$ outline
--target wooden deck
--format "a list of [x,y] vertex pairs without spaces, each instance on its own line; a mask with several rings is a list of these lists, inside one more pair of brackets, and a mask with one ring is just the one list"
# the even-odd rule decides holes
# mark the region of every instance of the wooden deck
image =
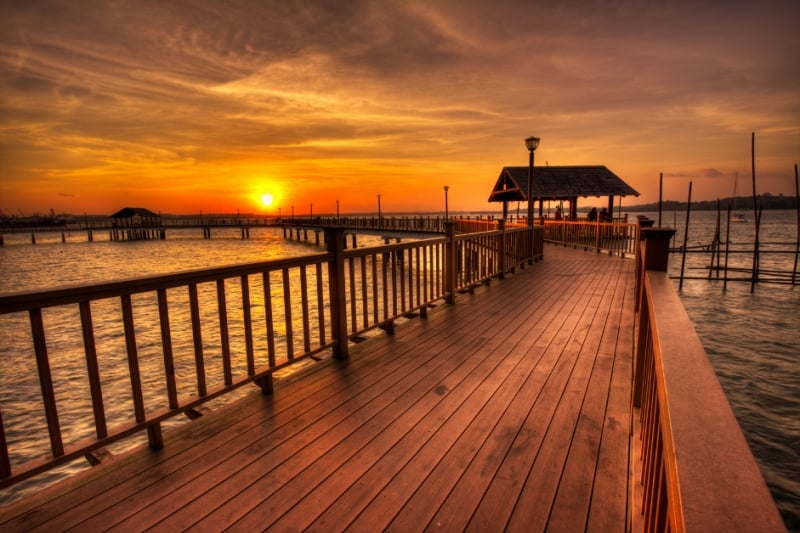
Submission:
[[0,511],[0,530],[164,530],[215,530],[338,531],[419,530],[528,531],[624,531],[628,523],[630,390],[632,369],[634,261],[547,246],[544,261],[470,294],[459,295],[455,306],[441,304],[424,319],[415,319],[396,328],[394,336],[380,336],[353,347],[349,362],[324,361],[276,384],[273,397],[254,393],[231,407],[192,421],[173,434],[166,433],[163,451],[137,450]]

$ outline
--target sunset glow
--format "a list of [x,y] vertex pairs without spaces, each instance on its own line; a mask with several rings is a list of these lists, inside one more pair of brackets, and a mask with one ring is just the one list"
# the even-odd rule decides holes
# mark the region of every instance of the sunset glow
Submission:
[[0,212],[7,215],[55,212],[104,214],[132,205],[164,213],[231,212],[277,213],[278,209],[333,214],[339,201],[342,213],[372,212],[379,192],[386,212],[444,210],[443,184],[448,184],[451,211],[497,209],[485,201],[503,165],[527,165],[526,136],[539,136],[536,165],[606,165],[642,194],[624,201],[628,205],[658,200],[658,174],[663,172],[665,198],[683,200],[692,179],[696,200],[731,196],[735,173],[740,175],[739,194],[750,194],[750,133],[756,133],[758,192],[794,195],[794,165],[800,157],[800,14],[795,2],[704,4],[619,1],[582,2],[378,1],[296,3],[279,1],[201,2],[99,2],[88,10],[79,2],[3,2],[0,8],[0,91]]

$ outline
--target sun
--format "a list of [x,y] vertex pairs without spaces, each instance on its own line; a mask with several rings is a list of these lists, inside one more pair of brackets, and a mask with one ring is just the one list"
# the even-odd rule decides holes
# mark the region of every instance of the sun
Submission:
[[260,198],[263,205],[267,207],[271,206],[273,202],[273,198],[272,194],[267,193],[263,194],[262,194]]

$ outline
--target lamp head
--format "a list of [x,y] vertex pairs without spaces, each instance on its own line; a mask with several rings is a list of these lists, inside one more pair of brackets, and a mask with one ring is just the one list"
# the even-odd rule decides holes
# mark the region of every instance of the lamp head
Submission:
[[525,144],[528,150],[532,152],[536,150],[540,142],[540,138],[536,137],[530,137],[526,139],[525,140]]

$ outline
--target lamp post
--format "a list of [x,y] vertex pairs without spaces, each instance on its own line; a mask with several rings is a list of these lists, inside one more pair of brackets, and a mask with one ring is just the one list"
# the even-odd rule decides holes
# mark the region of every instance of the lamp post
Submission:
[[540,142],[539,137],[530,137],[525,140],[525,144],[529,152],[528,184],[528,208],[527,213],[528,221],[528,225],[533,225],[533,211],[534,213],[533,205],[533,179],[534,157],[534,152],[537,148]]
[[310,218],[313,222],[313,203],[310,203]]
[[381,203],[381,194],[377,194],[378,208],[378,223],[379,227],[382,227]]
[[282,219],[281,218],[281,213],[282,209],[280,206],[278,209],[279,214],[278,215],[278,220]]
[[443,189],[445,193],[445,220],[448,220],[449,216],[448,205],[448,196],[449,186],[445,185]]
[[339,205],[339,201],[337,198],[336,203],[336,212],[337,224],[339,221],[340,214]]

